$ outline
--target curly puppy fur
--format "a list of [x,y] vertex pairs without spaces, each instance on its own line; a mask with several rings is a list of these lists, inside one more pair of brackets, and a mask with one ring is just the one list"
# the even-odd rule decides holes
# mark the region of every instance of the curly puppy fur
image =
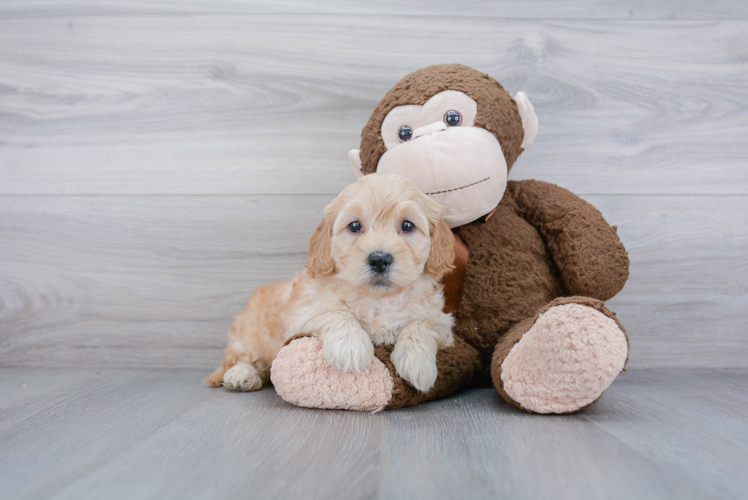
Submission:
[[[273,361],[286,340],[298,334],[310,334],[321,339],[323,356],[332,367],[342,371],[362,372],[370,369],[374,360],[374,345],[394,345],[391,359],[399,375],[419,391],[427,392],[437,379],[436,357],[438,348],[452,345],[453,316],[443,313],[444,299],[440,279],[451,269],[454,258],[454,236],[442,218],[442,208],[422,193],[413,183],[398,175],[373,174],[364,177],[347,187],[325,210],[324,218],[310,240],[308,262],[305,270],[293,279],[257,289],[232,326],[223,364],[205,380],[209,384],[239,391],[257,390],[268,382]],[[372,260],[372,255],[388,255],[389,261],[378,269]]]

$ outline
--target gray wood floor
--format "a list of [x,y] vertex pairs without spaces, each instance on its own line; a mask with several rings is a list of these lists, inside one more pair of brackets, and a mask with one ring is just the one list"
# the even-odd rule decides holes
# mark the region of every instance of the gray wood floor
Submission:
[[748,371],[640,371],[622,374],[596,407],[585,413],[568,416],[530,416],[503,403],[493,389],[474,389],[443,401],[378,414],[301,409],[284,403],[271,388],[250,394],[231,393],[199,384],[204,372],[181,370],[0,369],[0,498],[169,498],[437,499],[441,498],[628,499],[745,498],[748,488],[745,465],[748,461]]

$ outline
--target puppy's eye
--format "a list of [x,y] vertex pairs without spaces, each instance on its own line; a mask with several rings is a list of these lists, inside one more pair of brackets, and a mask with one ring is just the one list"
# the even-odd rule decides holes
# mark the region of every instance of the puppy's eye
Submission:
[[355,222],[351,222],[348,226],[348,229],[353,233],[357,233],[361,231],[362,227],[359,221],[353,221]]
[[415,225],[411,222],[406,220],[402,223],[401,227],[403,232],[408,233],[412,233],[415,229]]
[[449,110],[444,116],[444,121],[446,125],[450,127],[455,126],[459,126],[462,119],[461,115],[458,111],[454,110]]
[[401,142],[405,142],[411,140],[413,132],[412,128],[408,125],[404,125],[400,128],[399,133],[399,138]]

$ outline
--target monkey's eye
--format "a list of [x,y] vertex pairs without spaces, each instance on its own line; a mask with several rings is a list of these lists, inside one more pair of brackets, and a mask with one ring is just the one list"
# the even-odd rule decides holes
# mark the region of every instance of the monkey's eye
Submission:
[[410,221],[406,220],[401,224],[402,231],[406,233],[410,233],[414,231],[415,229],[415,224]]
[[359,221],[352,221],[348,226],[349,231],[353,233],[357,233],[361,231],[362,227]]
[[399,138],[401,142],[405,142],[411,140],[413,132],[412,128],[410,126],[404,125],[400,128],[399,133]]
[[461,115],[458,111],[454,110],[449,110],[444,116],[444,121],[448,127],[456,126],[460,125],[462,119]]

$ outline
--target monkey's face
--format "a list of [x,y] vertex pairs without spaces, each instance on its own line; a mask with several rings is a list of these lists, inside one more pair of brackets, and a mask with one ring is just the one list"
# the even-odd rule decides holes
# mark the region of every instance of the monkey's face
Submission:
[[[422,105],[407,104],[394,107],[387,113],[381,124],[381,139],[386,149],[380,157],[376,167],[376,172],[399,174],[411,180],[425,193],[445,208],[444,220],[453,228],[471,222],[487,214],[498,205],[506,188],[508,169],[505,153],[496,134],[477,124],[478,102],[462,91],[445,90],[432,96]],[[519,113],[525,137],[522,148],[530,144],[537,129],[537,119],[525,94],[518,93],[513,113]],[[360,164],[357,150],[350,152],[354,171]],[[506,94],[505,100],[514,107],[514,103]],[[528,120],[532,121],[529,128],[525,126]]]
[[410,179],[425,193],[446,209],[445,219],[450,227],[456,227],[479,218],[497,206],[506,188],[507,166],[501,146],[495,136],[483,128],[474,126],[477,110],[477,102],[464,93],[448,90],[435,95],[423,105],[408,105],[395,107],[387,115],[382,123],[381,134],[387,150],[382,156],[376,170],[381,173],[397,173]]
[[376,172],[399,174],[411,180],[427,195],[445,208],[445,219],[450,227],[456,227],[473,221],[491,212],[500,202],[506,188],[507,173],[523,150],[533,142],[538,129],[538,121],[533,108],[524,92],[518,92],[514,100],[499,82],[485,74],[460,64],[443,64],[420,69],[404,77],[384,96],[373,112],[361,134],[361,150],[354,149],[349,154],[352,168],[359,176]]

